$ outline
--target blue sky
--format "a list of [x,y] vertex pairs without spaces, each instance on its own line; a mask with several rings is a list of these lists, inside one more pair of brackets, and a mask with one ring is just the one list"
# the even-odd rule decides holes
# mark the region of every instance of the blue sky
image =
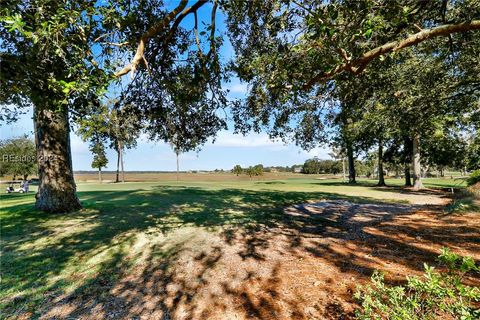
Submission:
[[[302,164],[306,159],[316,156],[320,158],[329,158],[327,149],[319,148],[306,152],[295,146],[269,140],[267,134],[251,134],[245,137],[233,134],[231,130],[219,132],[215,143],[208,142],[199,153],[193,152],[180,155],[180,170],[198,170],[231,169],[234,165],[239,164],[243,167],[261,163],[267,166],[276,165],[285,165]],[[139,139],[137,149],[129,150],[125,153],[125,170],[134,170],[173,171],[176,167],[176,160],[175,155],[168,144],[150,141],[143,136]],[[76,134],[72,132],[71,139],[73,164],[74,170],[92,170],[90,165],[93,157],[88,150],[88,143],[83,142]],[[15,123],[0,126],[0,138],[5,139],[26,134],[33,138],[33,127],[32,114],[31,110]],[[116,152],[108,149],[107,154],[109,162],[107,170],[115,170],[116,164]],[[241,86],[233,84],[232,90],[240,90]]]
[[[229,121],[229,130],[220,132],[216,138],[215,143],[210,140],[200,151],[187,153],[180,156],[180,170],[198,170],[231,169],[234,165],[239,164],[244,167],[261,163],[266,166],[302,164],[305,160],[315,156],[326,159],[329,152],[328,148],[318,148],[307,152],[293,145],[286,145],[278,141],[271,141],[265,133],[251,134],[245,137],[241,135],[234,135],[232,129],[233,125]],[[145,135],[138,140],[137,148],[133,150],[127,150],[124,157],[126,170],[137,170],[172,171],[176,169],[176,160],[175,155],[168,144],[148,140]],[[75,170],[92,170],[91,166],[92,156],[88,149],[88,143],[84,142],[73,132],[71,138],[73,166]],[[32,109],[15,123],[8,125],[0,124],[0,138],[4,139],[27,134],[33,138],[33,132]],[[235,78],[224,87],[230,89],[230,98],[243,98],[247,91],[247,86]],[[227,39],[221,51],[222,58],[227,60],[232,58],[234,53]],[[116,166],[116,152],[108,149],[107,154],[109,162],[106,170],[114,170]],[[224,17],[220,14],[217,19],[217,27],[221,33],[225,28],[223,21]],[[210,8],[203,7],[199,13],[199,18],[210,16]],[[177,1],[165,1],[172,6],[176,6]],[[192,21],[187,20],[184,25],[191,25]],[[127,75],[125,81],[129,79]]]

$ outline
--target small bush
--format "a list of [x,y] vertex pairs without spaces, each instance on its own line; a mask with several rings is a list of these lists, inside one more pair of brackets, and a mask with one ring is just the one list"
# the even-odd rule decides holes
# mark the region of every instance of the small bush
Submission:
[[480,183],[480,169],[473,171],[467,180],[467,185],[470,186],[474,185],[475,184]]
[[443,248],[438,260],[447,267],[447,272],[436,272],[433,267],[424,264],[425,272],[422,278],[414,277],[407,277],[407,286],[389,286],[385,284],[383,275],[376,271],[372,276],[373,286],[359,287],[354,296],[360,301],[362,308],[356,312],[357,318],[362,320],[379,319],[411,320],[430,319],[452,319],[469,320],[480,319],[480,309],[475,307],[475,303],[480,301],[480,289],[476,287],[470,287],[462,284],[462,279],[467,272],[478,272],[479,268],[471,257],[461,257],[451,252],[447,248]]

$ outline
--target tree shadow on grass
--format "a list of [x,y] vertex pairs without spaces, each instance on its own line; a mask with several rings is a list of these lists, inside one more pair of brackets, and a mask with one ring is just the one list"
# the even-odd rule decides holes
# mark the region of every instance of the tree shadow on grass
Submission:
[[[436,181],[423,180],[424,185],[428,188],[436,189],[439,191],[449,191],[453,188],[456,189],[460,189],[465,188],[463,184],[466,178],[457,178],[453,179],[445,179],[445,182],[441,183],[435,182]],[[355,183],[351,183],[345,182],[341,180],[329,181],[311,182],[311,184],[327,186],[331,186],[366,187],[377,187],[378,180],[370,179],[372,180],[360,180]],[[402,179],[402,185],[392,184],[393,177],[392,179],[385,179],[386,187],[378,187],[380,188],[387,189],[400,190],[406,192],[413,191],[412,187],[405,187]],[[429,189],[425,189],[425,191],[429,191],[433,191]]]
[[[443,198],[450,198],[451,187],[446,186],[441,184],[428,183],[428,185],[437,186],[434,188],[427,188],[419,190],[415,190],[411,187],[400,186],[396,185],[389,185],[388,180],[386,180],[386,186],[377,186],[377,182],[373,180],[367,181],[359,181],[353,184],[350,184],[346,182],[339,181],[317,182],[313,182],[312,184],[324,186],[340,186],[348,188],[351,187],[367,187],[373,190],[390,193],[397,194],[404,194],[426,196],[439,196]],[[457,185],[456,188],[460,188]]]
[[398,186],[373,186],[372,189],[375,190],[385,192],[394,193],[407,194],[425,196],[437,196],[443,198],[450,198],[450,194],[448,192],[452,189],[448,188],[437,188],[433,189],[427,188],[418,190],[414,190],[414,189],[410,187]]
[[[387,230],[394,219],[409,216],[412,206],[394,205],[365,197],[355,197],[319,192],[252,191],[240,189],[211,190],[202,188],[157,186],[147,190],[103,191],[78,192],[85,209],[68,215],[45,214],[31,209],[29,202],[8,206],[2,218],[2,308],[5,315],[15,318],[26,314],[34,317],[113,318],[117,319],[143,317],[154,319],[212,318],[216,314],[212,309],[234,312],[246,318],[268,319],[279,318],[302,319],[312,317],[305,310],[301,298],[281,297],[279,267],[276,263],[268,271],[246,270],[250,264],[270,264],[271,253],[302,257],[310,255],[336,266],[340,271],[369,276],[379,264],[374,257],[382,254],[387,261],[418,270],[423,261],[433,261],[438,252],[390,236],[389,232],[372,232],[381,224]],[[478,230],[473,227],[453,231],[461,234],[462,242],[471,244],[471,250],[478,250]],[[458,233],[443,239],[448,230],[444,226],[430,227],[429,232],[445,243],[458,240]],[[329,199],[338,201],[327,207],[296,206],[284,211],[284,207],[312,200]],[[405,218],[405,223],[400,232],[408,239],[425,235]],[[220,276],[216,275],[228,259],[243,267]],[[96,259],[90,274],[81,265]],[[356,249],[342,250],[344,241],[356,245]],[[395,252],[408,253],[407,257],[397,256]],[[139,242],[142,246],[137,251],[133,249]],[[340,307],[333,308],[327,309],[337,313]],[[226,302],[225,297],[233,301],[233,306]],[[69,281],[75,282],[73,288],[69,287]],[[140,242],[139,234],[146,239]]]

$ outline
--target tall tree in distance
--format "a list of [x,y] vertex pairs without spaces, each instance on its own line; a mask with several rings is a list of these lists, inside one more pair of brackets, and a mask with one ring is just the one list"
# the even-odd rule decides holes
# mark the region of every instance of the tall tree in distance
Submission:
[[91,146],[90,151],[91,151],[93,155],[92,168],[98,168],[99,180],[100,184],[102,181],[102,168],[106,167],[108,163],[108,160],[106,156],[104,144],[100,141],[97,141]]
[[[115,182],[125,182],[124,157],[125,150],[135,148],[142,129],[142,123],[137,114],[131,110],[130,106],[126,105],[121,106],[119,101],[116,101],[114,105],[108,111],[106,116],[108,121],[106,126],[109,143],[110,148],[116,151],[117,155],[116,175]],[[120,177],[120,171],[121,173],[121,180]]]
[[171,147],[175,154],[176,158],[176,180],[179,181],[179,174],[180,166],[179,161],[180,151],[179,146],[180,148],[180,144],[176,136],[173,136],[170,143],[169,143]]
[[[401,63],[396,64],[391,71],[395,79],[392,84],[394,102],[389,105],[391,122],[406,138],[405,150],[409,151],[407,143],[411,141],[413,176],[413,189],[419,189],[423,188],[421,169],[423,164],[427,159],[422,154],[423,144],[434,134],[439,124],[445,123],[449,119],[462,119],[463,115],[468,114],[474,111],[478,102],[478,96],[480,92],[480,84],[472,73],[478,66],[471,65],[465,66],[455,58],[447,51],[443,54],[432,55],[429,48],[419,47],[418,50],[405,50],[398,58]],[[454,56],[462,57],[466,52],[457,52]],[[467,50],[468,46],[466,45],[460,50]]]
[[77,132],[83,140],[90,142],[90,150],[94,156],[94,161],[91,167],[98,168],[100,172],[106,160],[105,153],[105,146],[107,145],[117,153],[116,182],[120,182],[120,171],[121,173],[121,181],[125,180],[123,155],[126,149],[130,149],[135,147],[142,128],[141,122],[137,115],[129,110],[129,106],[121,106],[118,100],[110,100],[105,103],[98,103],[91,105],[88,114],[83,117],[78,121],[79,125]]
[[84,142],[88,141],[90,145],[89,148],[93,156],[93,160],[91,166],[99,170],[99,182],[102,181],[101,169],[107,166],[108,160],[105,153],[105,146],[108,136],[108,125],[109,121],[108,116],[108,110],[106,106],[99,103],[91,104],[90,112],[79,120],[77,132]]
[[362,133],[365,137],[366,133],[361,131],[363,125],[361,121],[363,114],[362,106],[365,104],[368,97],[364,92],[366,85],[365,76],[357,78],[348,77],[343,77],[342,81],[337,84],[333,93],[333,98],[337,100],[340,108],[331,125],[337,127],[336,141],[345,151],[347,157],[349,174],[348,181],[352,184],[356,183],[356,178],[355,161],[357,154],[362,147],[361,140]]
[[239,165],[235,165],[233,169],[232,168],[232,173],[233,173],[237,176],[238,176],[243,173],[243,168]]

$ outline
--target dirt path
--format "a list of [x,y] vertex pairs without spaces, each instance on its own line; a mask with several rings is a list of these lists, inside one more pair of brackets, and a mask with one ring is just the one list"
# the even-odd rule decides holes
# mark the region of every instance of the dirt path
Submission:
[[[145,234],[142,261],[132,269],[122,268],[122,262],[117,267],[118,281],[95,284],[93,291],[55,301],[45,315],[44,319],[70,317],[84,319],[322,319],[351,319],[356,305],[351,296],[357,285],[366,282],[375,269],[384,270],[388,282],[402,282],[406,274],[421,273],[423,261],[433,264],[441,246],[448,246],[458,253],[480,259],[480,215],[442,216],[440,207],[423,205],[419,199],[418,205],[358,204],[342,201],[322,201],[285,208],[283,223],[242,229],[227,228],[220,232],[205,231],[190,238],[188,228],[181,229],[186,240],[166,248],[152,240],[154,235]],[[480,278],[471,278],[475,285],[480,285]]]

